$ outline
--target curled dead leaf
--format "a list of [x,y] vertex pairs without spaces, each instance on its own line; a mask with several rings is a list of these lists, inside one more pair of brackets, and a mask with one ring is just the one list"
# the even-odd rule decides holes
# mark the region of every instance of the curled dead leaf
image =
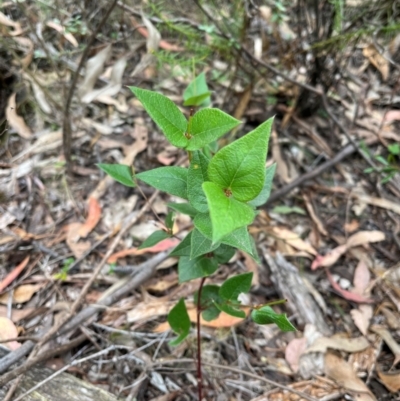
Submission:
[[327,353],[325,356],[325,374],[341,386],[346,391],[357,395],[357,401],[376,401],[375,396],[370,391],[363,381],[358,377],[356,373],[349,364],[340,357],[332,353]]
[[98,223],[101,217],[101,207],[96,198],[92,197],[90,197],[88,203],[88,215],[86,220],[84,224],[81,225],[78,232],[80,237],[85,239],[88,235],[95,227]]
[[[14,304],[18,304],[28,302],[32,297],[43,285],[41,284],[35,284],[37,285],[29,284],[23,284],[14,289],[12,296],[12,303]],[[0,296],[0,303],[3,304],[8,304],[9,294],[7,292],[1,295]]]
[[23,118],[17,114],[16,97],[16,93],[13,93],[8,100],[6,111],[6,118],[9,124],[22,138],[27,139],[31,139],[32,135],[31,129],[27,126]]
[[330,349],[340,350],[351,353],[363,351],[370,346],[369,342],[365,337],[351,338],[346,338],[338,336],[334,336],[332,337],[321,337],[317,338],[313,344],[307,348],[306,353],[316,352],[320,352],[325,353]]
[[374,44],[369,45],[363,49],[363,54],[368,60],[381,74],[384,81],[388,80],[389,74],[389,62],[385,57],[380,54],[378,50],[375,46]]
[[400,372],[394,373],[395,374],[390,374],[379,371],[378,370],[378,375],[380,379],[387,389],[392,392],[395,393],[400,391]]

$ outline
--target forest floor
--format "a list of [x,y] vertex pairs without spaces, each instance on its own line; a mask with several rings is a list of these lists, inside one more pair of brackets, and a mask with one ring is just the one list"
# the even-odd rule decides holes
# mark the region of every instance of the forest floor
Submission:
[[[188,216],[177,214],[174,225],[180,236],[139,251],[138,246],[161,225],[169,211],[166,202],[178,200],[144,185],[139,188],[127,188],[109,178],[97,168],[96,163],[132,164],[137,172],[170,165],[188,166],[185,152],[171,146],[127,86],[136,86],[161,92],[181,106],[183,91],[194,77],[204,71],[212,96],[212,105],[243,121],[239,129],[223,137],[221,144],[246,134],[271,116],[275,116],[267,165],[277,164],[271,197],[249,229],[257,244],[261,265],[240,251],[206,281],[219,284],[233,273],[254,272],[249,302],[253,306],[284,298],[288,301],[274,309],[286,314],[299,331],[283,334],[275,325],[259,326],[250,321],[224,315],[201,326],[205,399],[210,400],[358,400],[400,400],[400,24],[399,1],[325,1],[271,2],[271,6],[251,1],[221,2],[143,2],[142,6],[121,1],[79,2],[3,2],[0,6],[0,343],[9,350],[8,359],[0,357],[0,386],[6,384],[10,399],[26,397],[13,388],[29,368],[26,357],[56,370],[62,369],[125,400],[196,400],[195,334],[196,310],[188,308],[194,327],[188,339],[176,348],[167,343],[174,337],[165,318],[179,298],[192,300],[199,280],[178,285],[177,259],[164,257],[190,229]],[[118,299],[111,296],[129,281],[130,286]],[[9,361],[21,363],[17,371]]]

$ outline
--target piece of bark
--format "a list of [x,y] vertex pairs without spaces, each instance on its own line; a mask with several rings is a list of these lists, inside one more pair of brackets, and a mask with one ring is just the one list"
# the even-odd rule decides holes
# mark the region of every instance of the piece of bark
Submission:
[[[37,389],[23,398],[24,401],[34,401],[38,400],[45,401],[90,401],[94,400],[99,401],[117,401],[117,397],[110,393],[88,382],[79,379],[67,373],[62,373],[45,383]],[[39,383],[47,380],[50,375],[54,373],[54,370],[44,367],[38,366],[32,368],[25,373],[14,395],[14,399],[23,394]],[[7,385],[0,387],[0,399],[4,399],[8,390]],[[0,356],[4,357],[6,353],[5,349],[0,348]]]
[[308,323],[315,325],[320,332],[327,336],[333,334],[327,324],[321,310],[308,290],[301,277],[297,268],[286,260],[278,251],[275,259],[271,257],[262,245],[263,255],[269,266],[271,273],[271,280],[275,285],[277,291],[282,298],[287,299],[287,305],[291,312],[296,315],[298,323],[304,325]]

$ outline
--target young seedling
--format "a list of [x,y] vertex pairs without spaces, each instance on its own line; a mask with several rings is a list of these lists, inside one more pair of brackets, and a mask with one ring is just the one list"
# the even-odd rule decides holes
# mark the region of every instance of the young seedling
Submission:
[[[273,118],[269,119],[254,130],[217,151],[216,140],[240,124],[240,121],[215,108],[201,108],[195,114],[192,110],[188,119],[170,99],[158,93],[136,87],[129,87],[171,144],[188,152],[190,164],[188,168],[174,166],[162,167],[135,174],[131,166],[103,164],[97,165],[121,184],[133,187],[138,180],[167,193],[185,199],[185,203],[168,203],[168,207],[174,211],[189,215],[193,220],[193,228],[170,255],[179,257],[178,272],[180,283],[201,278],[199,289],[195,295],[195,303],[197,307],[197,367],[199,400],[202,399],[201,350],[200,333],[200,315],[207,321],[216,319],[222,311],[236,317],[245,318],[246,314],[239,299],[240,294],[250,292],[253,273],[246,273],[230,277],[221,286],[205,283],[206,278],[215,273],[220,264],[228,263],[237,249],[244,251],[259,263],[259,259],[254,241],[247,229],[256,216],[256,208],[266,202],[270,194],[275,165],[265,168],[268,145]],[[168,322],[178,337],[169,343],[174,346],[180,343],[190,334],[191,324],[184,299],[180,299],[168,314]],[[252,306],[251,319],[258,324],[275,324],[283,331],[295,331],[294,327],[284,314],[276,313],[269,304]],[[184,105],[194,107],[210,105],[210,95],[204,74],[200,74],[184,91]],[[173,235],[173,214],[169,213],[165,222],[166,230],[155,231],[140,247],[149,247]]]

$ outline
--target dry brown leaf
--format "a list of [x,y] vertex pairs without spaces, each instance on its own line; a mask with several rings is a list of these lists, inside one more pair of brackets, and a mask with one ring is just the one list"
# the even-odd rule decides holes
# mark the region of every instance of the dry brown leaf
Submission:
[[28,255],[26,258],[9,273],[7,275],[0,283],[0,292],[2,292],[7,286],[13,282],[16,278],[21,273],[28,263],[30,259]]
[[385,119],[384,117],[385,122],[396,121],[400,121],[400,110],[389,110],[385,115]]
[[332,379],[346,391],[352,393],[353,395],[357,395],[357,401],[376,401],[375,396],[370,391],[365,384],[357,375],[350,365],[340,357],[332,353],[327,353],[325,356],[325,374]]
[[173,301],[169,301],[161,300],[163,301],[142,302],[138,304],[131,310],[127,312],[127,320],[130,324],[138,321],[142,321],[151,320],[155,318],[161,316],[166,316],[176,303]]
[[127,61],[125,57],[122,57],[115,63],[112,69],[110,81],[108,84],[101,88],[92,90],[84,95],[81,99],[83,103],[89,103],[95,100],[102,102],[103,99],[106,99],[104,103],[108,103],[108,98],[116,95],[120,90],[122,86],[122,80],[124,71],[127,64]]
[[26,124],[23,118],[17,114],[16,105],[16,93],[14,93],[9,97],[6,112],[6,118],[9,124],[22,138],[29,139],[32,137],[32,133],[30,129]]
[[77,41],[74,36],[70,33],[65,31],[65,28],[53,21],[50,21],[46,23],[47,26],[53,29],[62,34],[65,38],[67,40],[75,47],[79,47],[79,45]]
[[277,133],[275,129],[272,129],[271,137],[272,141],[272,155],[274,160],[277,164],[277,168],[276,169],[277,175],[281,178],[283,182],[288,183],[290,182],[289,171],[288,167],[284,160],[283,159]]
[[387,308],[383,307],[382,306],[381,310],[383,314],[384,314],[389,327],[389,328],[393,329],[398,330],[400,329],[400,317],[398,313],[394,312]]
[[147,38],[146,45],[147,51],[149,54],[153,54],[154,52],[158,50],[161,38],[161,34],[148,18],[147,18],[142,14],[141,18],[144,24],[147,29]]
[[375,326],[371,326],[370,330],[376,333],[383,339],[394,355],[395,357],[393,364],[393,366],[398,365],[396,364],[400,362],[400,346],[394,339],[389,331],[383,327],[382,326],[374,325]]
[[157,278],[156,278],[150,281],[145,285],[145,289],[148,290],[155,292],[164,292],[170,288],[175,286],[179,284],[178,276],[176,272],[175,272],[163,277],[161,278],[163,279]]
[[[202,327],[203,326],[213,328],[227,328],[232,327],[244,321],[244,319],[240,318],[234,317],[225,313],[226,312],[221,312],[218,318],[211,321],[206,321],[201,317],[200,323]],[[197,312],[194,306],[187,306],[187,310],[189,315],[189,317],[192,323],[197,323]],[[171,329],[167,321],[158,325],[153,331],[157,333],[164,332]],[[249,314],[250,308],[243,308],[247,316]]]
[[355,270],[354,274],[353,283],[353,287],[352,292],[362,295],[370,295],[366,293],[366,291],[370,283],[371,275],[366,263],[362,260],[360,260]]
[[[24,319],[38,309],[34,308],[29,308],[19,309],[13,308],[11,311],[11,319],[14,323],[18,323],[19,321]],[[6,306],[0,305],[0,317],[7,317],[8,315],[8,307]]]
[[368,243],[379,242],[385,240],[385,235],[383,232],[379,231],[361,231],[357,233],[348,238],[347,242],[346,244],[348,248],[363,245]]
[[93,57],[88,60],[86,66],[86,70],[84,79],[82,83],[79,88],[79,93],[81,98],[93,90],[95,84],[97,79],[100,75],[103,70],[104,63],[107,61],[111,54],[111,45],[108,45]]
[[315,249],[309,244],[303,240],[295,233],[290,230],[283,227],[276,226],[271,228],[272,235],[281,240],[285,242],[297,250],[304,251],[312,255],[316,255],[317,253]]
[[398,203],[392,202],[386,199],[382,198],[378,198],[369,196],[369,195],[352,192],[349,196],[356,198],[361,202],[375,206],[385,209],[393,211],[395,213],[400,215],[400,204]]
[[349,233],[351,233],[355,231],[359,228],[359,224],[358,220],[354,219],[350,222],[345,224],[344,227],[345,231]]
[[67,231],[67,235],[66,242],[68,246],[71,250],[76,258],[80,258],[91,246],[91,243],[88,241],[80,241],[79,231],[82,225],[81,223],[77,222],[69,225]]
[[1,11],[0,13],[0,24],[14,28],[14,30],[9,32],[8,34],[11,36],[21,35],[20,34],[24,32],[23,31],[20,24],[21,23],[15,22],[10,19],[4,14]]
[[86,238],[91,231],[93,230],[100,220],[101,216],[101,208],[96,198],[90,197],[88,203],[88,215],[86,220],[84,224],[81,225],[78,231],[80,237],[82,238]]
[[321,337],[317,338],[315,342],[311,346],[307,348],[306,353],[314,352],[318,352],[325,353],[330,349],[340,350],[351,353],[358,352],[365,350],[370,345],[368,341],[365,337],[351,338],[347,338],[336,336],[330,337]]
[[176,238],[168,238],[151,247],[147,248],[140,249],[136,248],[132,248],[120,251],[113,254],[108,258],[107,263],[114,263],[120,258],[131,255],[140,255],[148,253],[158,253],[172,248],[176,246],[180,243],[180,240]]
[[333,278],[328,269],[326,269],[326,274],[328,279],[334,290],[344,298],[350,301],[356,302],[359,303],[365,303],[369,304],[374,302],[373,300],[362,295],[343,289]]
[[373,309],[371,305],[361,304],[363,305],[359,305],[357,309],[354,309],[350,311],[351,316],[356,326],[364,336],[367,335],[368,330],[371,318],[372,318],[373,314]]
[[307,210],[309,213],[319,232],[324,235],[327,236],[328,234],[323,224],[318,216],[315,212],[310,198],[309,195],[304,193],[303,198],[305,202]]
[[317,255],[311,266],[311,269],[314,270],[320,267],[327,267],[331,266],[350,248],[366,244],[372,242],[376,242],[385,240],[385,234],[380,231],[361,231],[348,238],[346,244],[337,247],[330,251],[325,255]]
[[378,370],[378,375],[381,381],[385,386],[387,389],[393,393],[399,392],[400,390],[400,373],[398,372],[399,373],[390,374],[379,371]]
[[299,369],[299,363],[300,357],[306,349],[307,345],[307,340],[304,336],[303,338],[296,338],[290,341],[285,350],[285,358],[293,372],[297,373]]
[[22,66],[22,67],[27,68],[30,64],[33,58],[34,50],[34,45],[31,39],[30,39],[26,37],[14,37],[13,39],[17,44],[20,49],[26,54],[25,57],[24,57],[19,60]]
[[381,55],[377,49],[374,44],[369,45],[363,49],[363,54],[368,60],[371,64],[375,66],[376,70],[377,68],[381,74],[384,81],[388,80],[389,74],[389,62],[386,58]]
[[333,249],[323,256],[321,255],[317,255],[311,266],[311,269],[314,270],[320,267],[327,267],[331,266],[345,253],[347,249],[347,245],[340,245],[340,246]]
[[[32,297],[43,285],[41,284],[35,284],[37,285],[29,284],[24,284],[14,289],[13,294],[12,303],[14,304],[18,304],[28,302]],[[3,304],[7,304],[9,297],[9,293],[7,292],[1,295],[0,296],[0,303]]]
[[[16,327],[13,322],[9,319],[5,317],[0,317],[0,340],[3,341],[9,339],[17,338],[18,336],[18,331]],[[18,349],[21,345],[19,342],[15,341],[10,341],[12,342],[6,342],[1,344],[3,345],[12,351]]]

